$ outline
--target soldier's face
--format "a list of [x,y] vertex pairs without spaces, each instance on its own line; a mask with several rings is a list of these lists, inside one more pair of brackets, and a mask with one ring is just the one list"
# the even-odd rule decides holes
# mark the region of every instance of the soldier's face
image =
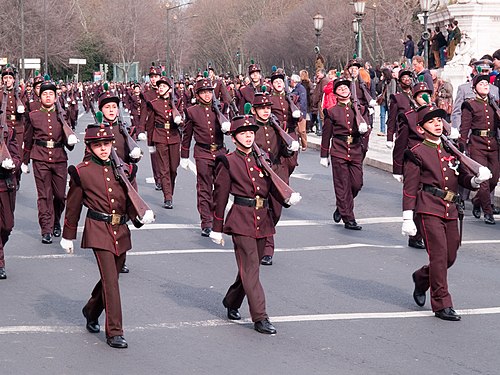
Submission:
[[140,91],[140,87],[135,87],[134,89],[134,93],[137,95],[139,95]]
[[426,100],[423,99],[423,95],[425,94],[429,95],[425,92],[419,92],[415,98],[415,100],[419,106],[421,106],[427,104]]
[[158,75],[150,75],[150,81],[153,86],[156,86],[156,82],[159,80],[160,76]]
[[203,102],[207,103],[211,102],[213,95],[211,90],[200,90],[198,93],[198,95]]
[[10,75],[5,75],[3,78],[3,82],[6,87],[8,88],[12,88],[14,84],[15,78]]
[[104,105],[101,110],[105,118],[110,121],[114,121],[116,119],[118,112],[118,107],[116,103],[114,102],[109,102]]
[[352,66],[349,68],[349,72],[352,77],[355,78],[358,76],[359,72],[359,68],[356,66]]
[[54,105],[56,98],[55,92],[51,90],[45,90],[41,95],[41,99],[40,99],[43,106],[47,108],[51,108]]
[[276,78],[278,79],[274,79],[273,83],[273,87],[276,91],[280,92],[283,91],[284,87],[284,81],[280,78]]
[[482,80],[476,85],[475,89],[477,93],[478,94],[482,96],[487,96],[490,90],[490,89],[488,81]]
[[266,106],[264,107],[260,107],[252,108],[252,112],[261,120],[266,121],[268,120],[271,114],[271,106]]
[[[239,133],[235,135],[235,139],[240,143],[236,143],[236,147],[239,149],[244,152],[248,151],[252,146],[255,139],[255,135],[254,131],[245,131]],[[243,148],[240,146],[243,145]]]
[[161,83],[158,87],[158,93],[160,96],[164,96],[169,90],[169,86],[167,84],[163,83]]
[[107,140],[104,141],[92,142],[90,146],[93,153],[93,154],[100,158],[101,160],[106,161],[108,160],[111,153],[112,142]]
[[346,85],[341,85],[336,89],[335,93],[337,97],[341,100],[349,100],[351,94],[350,92],[350,88]]
[[252,82],[256,82],[260,81],[261,77],[260,72],[256,71],[257,72],[252,72],[250,75],[250,77],[252,81]]
[[[428,139],[435,140],[439,139],[443,131],[443,127],[442,118],[438,117],[436,117],[424,123],[422,126],[423,129],[427,130],[427,132],[423,132],[424,136]],[[433,134],[429,134],[429,132],[431,133]]]
[[408,75],[403,75],[401,78],[401,83],[407,86],[411,85],[411,77]]
[[36,85],[34,89],[35,94],[38,96],[40,96],[40,84],[38,85]]

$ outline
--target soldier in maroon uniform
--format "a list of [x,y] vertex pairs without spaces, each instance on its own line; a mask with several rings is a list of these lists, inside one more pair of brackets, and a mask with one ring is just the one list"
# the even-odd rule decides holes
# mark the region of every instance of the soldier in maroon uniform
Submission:
[[43,82],[44,80],[42,76],[36,72],[33,81],[33,90],[31,94],[27,98],[25,104],[28,113],[32,111],[37,110],[41,108],[40,95],[40,86]]
[[261,69],[259,65],[252,62],[248,69],[248,74],[250,78],[250,84],[240,87],[238,98],[238,104],[239,112],[242,113],[244,112],[244,105],[247,103],[252,103],[253,101],[254,94],[261,91],[261,88],[264,83],[261,73]]
[[338,223],[342,220],[346,229],[359,230],[363,228],[357,224],[354,214],[354,199],[362,188],[363,182],[363,170],[362,165],[363,159],[362,140],[363,134],[368,131],[366,116],[366,108],[362,107],[361,118],[357,118],[351,99],[350,85],[351,80],[340,78],[335,81],[334,92],[338,100],[336,105],[325,111],[325,121],[323,129],[320,156],[320,164],[327,168],[330,163],[328,158],[330,154],[332,167],[333,181],[337,207],[333,215],[334,221]]
[[392,149],[394,140],[394,135],[398,133],[397,122],[399,114],[405,113],[414,107],[414,101],[412,93],[412,83],[413,71],[406,69],[399,70],[398,78],[399,84],[401,88],[400,92],[390,95],[388,108],[389,110],[387,124],[387,147]]
[[33,170],[37,192],[38,218],[42,236],[42,243],[47,244],[52,243],[52,235],[59,237],[61,233],[60,219],[65,206],[65,195],[67,176],[67,155],[64,147],[72,150],[77,141],[76,137],[67,139],[63,130],[63,124],[59,118],[61,114],[56,111],[56,85],[52,82],[47,80],[40,85],[40,94],[42,107],[29,113],[24,139],[23,169],[24,173],[29,171],[27,166],[30,160],[33,160]]
[[[88,125],[84,139],[91,155],[90,160],[81,163],[75,167],[70,165],[69,171],[71,178],[61,246],[67,253],[74,253],[73,241],[76,237],[78,223],[83,205],[88,208],[81,244],[81,248],[92,248],[100,271],[101,278],[94,288],[87,304],[83,307],[82,312],[86,320],[86,328],[91,334],[100,332],[99,317],[106,309],[106,319],[105,328],[108,345],[114,348],[125,348],[129,346],[123,336],[121,303],[118,279],[120,271],[125,261],[125,253],[131,249],[130,231],[126,223],[131,218],[135,227],[140,227],[144,224],[153,222],[154,215],[145,215],[141,219],[134,210],[126,191],[114,170],[115,166],[110,159],[112,144],[114,137],[110,127],[102,125]],[[134,181],[137,167],[125,164],[125,168],[129,175],[129,180]]]
[[157,92],[157,96],[153,99],[147,101],[147,112],[144,114],[147,119],[146,127],[148,140],[149,152],[157,154],[157,166],[162,190],[164,197],[164,202],[163,207],[167,209],[173,209],[173,197],[177,172],[180,161],[180,143],[181,139],[179,129],[182,119],[176,118],[173,113],[173,105],[170,94],[173,84],[164,74],[157,82],[158,87]]
[[[6,155],[0,162],[0,279],[7,279],[5,267],[4,249],[14,225],[14,216],[16,193],[16,187],[17,181],[16,176],[16,172],[19,168],[21,163],[20,149],[19,149],[15,135],[15,130],[7,126],[4,130],[0,125],[0,135],[3,139],[0,147],[4,150],[8,150],[10,157],[7,153],[1,152],[0,155]],[[0,109],[0,117],[2,113]]]
[[[238,268],[238,274],[235,282],[230,287],[223,300],[223,304],[227,311],[228,319],[237,320],[241,319],[239,310],[246,294],[251,316],[254,325],[254,329],[261,333],[268,334],[275,334],[276,330],[269,320],[266,308],[264,291],[259,279],[260,258],[262,258],[267,237],[275,233],[272,217],[269,207],[268,199],[271,194],[276,196],[271,179],[265,174],[253,150],[255,132],[260,128],[255,125],[252,116],[246,115],[233,118],[230,133],[236,146],[236,151],[217,158],[216,169],[216,177],[214,189],[214,215],[213,230],[210,234],[210,238],[217,244],[224,244],[222,232],[232,236]],[[234,203],[224,222],[225,210],[230,194],[234,195]]]
[[139,129],[141,114],[142,101],[141,96],[141,86],[137,83],[133,85],[132,90],[129,96],[128,95],[129,101],[128,105],[130,114],[131,124],[132,129],[131,134],[135,139],[137,137],[137,133]]
[[[438,318],[457,322],[461,318],[454,310],[451,296],[448,290],[447,271],[455,262],[461,238],[458,227],[458,217],[463,217],[462,200],[457,191],[459,184],[471,189],[477,189],[481,183],[488,180],[492,175],[486,167],[480,167],[477,177],[471,174],[451,151],[441,143],[443,128],[442,118],[446,116],[446,112],[431,105],[419,107],[417,114],[418,131],[425,137],[424,141],[405,152],[403,199],[403,222],[402,231],[403,235],[415,235],[419,225],[429,257],[429,263],[413,273],[412,277],[415,284],[413,296],[417,306],[424,306],[426,299],[426,291],[430,288],[432,310]],[[417,215],[414,222],[414,211]]]

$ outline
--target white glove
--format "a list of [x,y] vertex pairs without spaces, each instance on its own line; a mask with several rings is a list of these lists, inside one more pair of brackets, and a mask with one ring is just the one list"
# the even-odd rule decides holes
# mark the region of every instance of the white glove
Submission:
[[182,117],[179,115],[177,116],[175,116],[174,121],[175,124],[179,125],[182,121]]
[[298,110],[293,111],[292,113],[292,117],[296,119],[300,118],[301,114],[301,111],[297,109]]
[[141,158],[142,154],[142,150],[138,147],[134,147],[129,154],[129,156],[133,159],[137,159]]
[[187,158],[181,158],[180,161],[180,165],[183,169],[188,170],[189,168],[189,159]]
[[133,119],[133,117],[134,116],[130,115],[130,119]]
[[366,122],[361,122],[358,127],[358,129],[359,133],[363,134],[367,132],[368,130],[368,126]]
[[18,105],[17,108],[17,113],[22,114],[25,112],[25,108],[24,105]]
[[67,142],[69,146],[71,146],[76,145],[79,141],[77,137],[75,136],[77,135],[71,134],[68,138]]
[[14,169],[15,167],[15,165],[12,159],[8,158],[6,159],[4,159],[1,164],[2,168],[7,169]]
[[223,122],[221,125],[221,129],[223,133],[225,133],[229,132],[231,125],[231,124],[228,120],[227,122]]
[[148,146],[149,153],[155,153],[156,151],[156,147],[154,146]]
[[452,126],[451,129],[449,137],[452,139],[458,139],[460,135],[460,134],[457,128]]
[[21,163],[21,169],[22,173],[27,174],[31,173],[30,172],[29,165],[23,163],[22,165]]
[[212,231],[209,236],[212,241],[217,244],[219,244],[222,246],[224,246],[224,240],[221,232],[216,232]]
[[125,108],[124,110],[127,114],[129,112],[128,108]]
[[374,107],[378,104],[377,103],[375,99],[371,99],[368,105],[373,108]]
[[393,141],[388,141],[386,142],[386,146],[388,149],[392,149],[394,145]]
[[368,109],[369,115],[373,115],[375,112],[375,110],[373,108],[369,107]]
[[139,133],[137,139],[140,141],[146,141],[147,139],[147,137],[145,133],[144,132],[140,132],[142,133]]
[[288,150],[294,152],[298,151],[300,147],[299,142],[294,140],[290,146],[289,145]]
[[74,250],[73,242],[72,240],[68,240],[64,238],[61,238],[60,245],[65,251],[65,252],[69,254],[73,254]]
[[151,210],[147,210],[142,218],[138,217],[137,220],[142,224],[150,224],[154,222],[155,220],[155,216],[153,211]]
[[403,214],[402,235],[407,236],[405,235],[411,236],[415,236],[417,232],[417,229],[415,224],[413,220],[413,210],[406,210],[402,212],[404,213]]
[[191,103],[194,104],[196,103],[196,98],[194,97],[192,98],[191,99]]
[[393,178],[397,180],[398,182],[403,183],[403,175],[397,174],[393,174]]
[[289,205],[295,205],[299,203],[302,198],[299,192],[293,192],[290,197],[289,199],[285,200],[285,203]]
[[322,158],[320,159],[320,163],[323,167],[328,168],[330,163],[329,158],[325,157],[327,158]]
[[486,167],[485,166],[481,166],[477,175],[473,177],[471,182],[473,186],[473,187],[477,188],[481,183],[486,181],[490,179],[492,175],[491,171]]

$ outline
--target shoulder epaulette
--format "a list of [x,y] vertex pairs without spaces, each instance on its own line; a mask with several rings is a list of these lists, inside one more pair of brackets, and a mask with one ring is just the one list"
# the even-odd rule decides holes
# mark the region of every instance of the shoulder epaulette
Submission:
[[79,174],[78,169],[79,168],[84,167],[88,164],[82,163],[80,163],[77,168],[73,165],[69,166],[68,169],[68,173],[76,184],[79,186],[81,185],[80,175]]
[[229,169],[229,162],[226,155],[218,155],[215,160],[215,164],[218,165],[218,163],[223,163],[224,166],[228,169]]
[[406,149],[404,153],[404,160],[407,160],[413,162],[415,165],[420,166],[421,166],[421,162],[417,159],[415,155],[412,151],[414,148],[418,146],[419,145],[415,145],[410,151],[410,149]]

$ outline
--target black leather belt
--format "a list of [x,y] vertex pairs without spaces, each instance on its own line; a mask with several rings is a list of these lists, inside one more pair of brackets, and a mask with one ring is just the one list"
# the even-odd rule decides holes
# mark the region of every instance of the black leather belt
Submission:
[[260,208],[264,208],[268,207],[268,200],[264,198],[259,197],[253,198],[244,197],[235,195],[234,198],[234,204],[241,205],[241,206],[254,207],[258,209]]
[[35,140],[35,144],[46,148],[61,148],[63,147],[63,143],[62,142],[48,141],[39,140]]
[[496,135],[496,131],[483,130],[477,129],[473,129],[471,132],[471,134],[478,136],[485,137],[495,137]]
[[217,151],[224,147],[225,147],[224,143],[219,145],[217,144],[211,143],[213,144],[205,144],[196,142],[196,145],[204,149],[208,150],[212,152]]
[[339,139],[345,142],[347,142],[347,144],[355,144],[359,142],[361,138],[362,137],[354,136],[350,136],[352,135],[347,136],[343,135],[334,135],[334,139],[335,138]]
[[178,127],[179,126],[169,123],[171,122],[167,122],[165,123],[156,123],[154,124],[155,128],[164,129],[168,130],[177,129]]
[[89,209],[88,209],[87,213],[87,217],[94,220],[101,221],[112,224],[113,225],[119,225],[126,224],[126,223],[128,219],[127,215],[113,214],[108,214],[102,213]]
[[423,187],[423,191],[427,192],[444,200],[448,202],[455,203],[461,203],[462,199],[460,195],[451,191],[446,191],[441,189],[434,186],[424,184]]

